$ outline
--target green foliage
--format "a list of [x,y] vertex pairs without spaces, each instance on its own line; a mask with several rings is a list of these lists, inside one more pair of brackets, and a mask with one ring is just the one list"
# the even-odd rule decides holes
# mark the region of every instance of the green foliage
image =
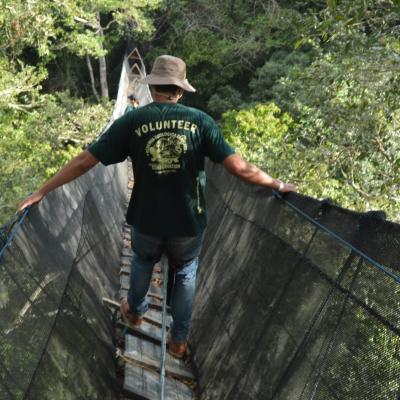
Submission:
[[[399,54],[395,44],[399,40],[386,33],[384,37],[379,36],[371,43],[372,38],[364,33],[364,27],[359,25],[359,31],[350,30],[350,38],[343,33],[330,37],[330,42],[310,66],[302,70],[293,70],[276,85],[276,101],[291,112],[297,123],[293,135],[301,143],[305,145],[306,154],[298,148],[300,158],[307,160],[308,168],[304,168],[303,180],[300,169],[297,174],[302,192],[317,197],[331,197],[343,206],[362,211],[373,209],[381,209],[387,212],[390,219],[400,221],[400,213],[397,205],[400,199],[399,156],[400,147],[399,122],[399,80],[396,66]],[[348,43],[351,43],[351,51],[348,51]],[[298,169],[297,163],[292,169]]]
[[[233,144],[250,160],[265,168],[270,174],[296,182],[301,192],[319,198],[331,198],[343,206],[358,210],[383,209],[391,220],[400,221],[400,212],[398,208],[400,183],[399,166],[400,141],[399,128],[400,81],[398,77],[400,5],[398,1],[382,0],[372,2],[346,0],[325,2],[285,1],[248,2],[242,1],[226,2],[205,0],[193,2],[175,0],[166,2],[162,11],[160,26],[154,42],[157,46],[150,53],[149,57],[166,52],[180,56],[187,62],[189,79],[198,90],[197,98],[189,97],[189,103],[205,108],[217,118],[227,111],[222,120],[225,133]],[[277,125],[260,115],[257,104],[263,107],[266,103],[275,104],[293,119],[282,138],[275,132]],[[248,127],[239,119],[245,116],[249,121],[252,117],[260,127],[257,134],[247,131]],[[280,119],[279,112],[273,116]]]
[[27,195],[35,190],[47,179],[53,175],[70,159],[82,151],[83,146],[91,142],[99,133],[104,126],[110,115],[112,108],[111,104],[97,105],[86,104],[83,100],[71,98],[68,93],[60,93],[56,95],[41,95],[41,104],[29,112],[21,112],[13,109],[0,114],[0,186],[2,190],[0,209],[0,224],[5,222],[15,211],[19,202]]
[[40,0],[36,1],[14,0],[1,0],[0,21],[0,186],[1,190],[0,223],[15,211],[18,202],[52,175],[67,161],[82,150],[83,146],[94,139],[110,115],[111,106],[108,102],[95,106],[80,99],[71,97],[69,93],[44,93],[43,86],[50,90],[52,84],[59,88],[71,88],[75,93],[82,94],[82,64],[86,66],[86,56],[97,58],[105,56],[118,40],[136,31],[141,36],[150,34],[154,30],[149,12],[159,7],[160,0],[137,0],[133,8],[129,0],[94,0],[66,1]]
[[257,69],[255,76],[249,83],[249,87],[251,90],[250,98],[255,101],[269,101],[277,98],[277,92],[279,89],[279,82],[280,78],[293,74],[297,71],[301,71],[308,66],[311,62],[313,55],[311,51],[297,50],[288,52],[283,50],[281,51],[277,51],[267,60],[263,66]]
[[[215,99],[210,98],[227,86],[239,91],[242,95],[243,102],[248,102],[249,91],[248,84],[252,78],[256,69],[262,66],[267,58],[278,49],[291,49],[296,39],[296,25],[300,19],[298,11],[292,7],[279,7],[275,1],[262,2],[234,1],[228,2],[220,0],[211,2],[206,0],[192,2],[177,0],[164,2],[160,18],[161,22],[156,37],[152,39],[147,57],[150,62],[159,54],[173,54],[183,58],[188,66],[188,77],[198,91],[196,98],[190,98],[191,103],[203,107],[210,102],[213,108]],[[218,105],[212,112],[221,111]]]
[[213,115],[219,116],[220,115],[227,110],[236,109],[242,106],[243,102],[241,94],[239,91],[228,85],[223,87],[218,88],[208,101],[207,106],[208,111]]
[[12,109],[19,110],[28,110],[40,101],[40,84],[46,76],[46,71],[42,68],[37,68],[25,65],[20,62],[13,64],[6,58],[0,58],[0,109],[8,110]]
[[279,170],[279,167],[275,164],[279,162],[279,156],[283,149],[282,145],[287,139],[287,134],[289,129],[293,122],[290,116],[286,113],[282,113],[280,109],[274,103],[268,104],[259,104],[252,108],[238,111],[232,111],[226,112],[223,116],[223,131],[226,138],[239,153],[245,158],[250,160],[259,165],[268,165],[270,170]]
[[[154,29],[151,19],[147,11],[156,9],[159,6],[160,0],[146,0],[136,1],[133,7],[132,2],[127,0],[118,0],[98,1],[94,0],[76,1],[69,0],[62,3],[59,7],[58,11],[65,28],[62,32],[63,41],[73,53],[82,56],[87,54],[96,57],[102,56],[108,53],[111,48],[107,44],[112,46],[117,38],[122,37],[130,32],[128,26],[134,25],[136,33],[144,37],[152,33]],[[101,26],[106,37],[99,35],[99,29]]]

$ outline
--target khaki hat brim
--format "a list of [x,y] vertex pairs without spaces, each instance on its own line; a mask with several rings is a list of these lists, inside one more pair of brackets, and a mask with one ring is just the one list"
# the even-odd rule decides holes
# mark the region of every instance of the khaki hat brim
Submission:
[[139,80],[140,83],[152,85],[175,85],[189,92],[196,92],[196,89],[191,85],[189,83],[186,78],[184,81],[183,81],[173,77],[162,77],[155,74],[150,74],[144,78]]

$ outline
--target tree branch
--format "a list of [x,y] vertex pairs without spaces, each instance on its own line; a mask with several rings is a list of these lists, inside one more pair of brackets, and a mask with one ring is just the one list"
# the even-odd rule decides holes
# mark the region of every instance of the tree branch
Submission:
[[91,22],[82,18],[75,16],[74,19],[76,21],[82,23],[87,26],[93,29],[98,30],[100,27],[98,25]]
[[100,98],[95,86],[95,82],[93,70],[90,58],[88,54],[86,54],[86,58],[87,66],[89,71],[91,83],[93,93],[95,96],[98,102],[100,102]]

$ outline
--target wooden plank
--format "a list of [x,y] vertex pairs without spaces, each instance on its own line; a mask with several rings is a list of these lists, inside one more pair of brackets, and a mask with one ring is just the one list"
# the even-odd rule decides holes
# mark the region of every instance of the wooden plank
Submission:
[[[149,308],[147,312],[144,315],[144,319],[151,323],[160,327],[162,327],[162,310],[157,309],[153,308]],[[170,313],[170,312],[167,308],[167,312],[169,315],[167,315],[167,327],[171,326],[172,320]]]
[[[156,308],[153,303],[149,301],[149,309],[146,315],[148,314],[150,319],[151,318],[157,321],[161,320],[161,313],[157,312],[159,311],[158,303]],[[120,302],[119,302],[115,300],[104,297],[103,296],[102,300],[104,304],[111,307],[111,308],[118,309],[119,311],[120,306]],[[169,315],[170,313],[170,309],[168,306],[167,311]]]
[[[160,310],[162,311],[162,305],[158,299],[152,298],[150,296],[149,301],[149,309]],[[108,305],[119,309],[120,305],[120,302],[111,299],[103,298],[103,302]],[[120,300],[121,300],[127,296],[128,291],[127,290],[123,290],[121,291],[120,292]],[[171,311],[170,307],[167,307],[167,311],[170,315]],[[116,304],[111,304],[114,303]]]
[[[131,263],[124,263],[120,269],[120,274],[130,274],[131,268]],[[155,284],[159,282],[162,283],[162,275],[161,273],[153,272],[152,279],[153,284],[157,285]]]
[[104,304],[118,310],[120,309],[120,303],[114,300],[104,297],[102,299],[103,304]]
[[133,255],[133,251],[129,248],[124,247],[121,251],[121,255],[125,257],[132,257]]
[[123,265],[120,270],[120,275],[124,274],[125,275],[130,275],[131,267],[128,265]]
[[[144,398],[150,400],[159,400],[159,374],[142,367],[127,363],[125,365],[125,370],[124,389]],[[195,398],[193,391],[188,386],[177,380],[172,378],[166,377],[165,382],[165,400],[194,400]]]
[[[162,300],[160,300],[156,298],[149,297],[149,308],[156,309],[154,310],[162,311]],[[167,307],[167,312],[170,313],[171,313],[171,309],[168,305]]]
[[[130,335],[125,335],[125,348],[124,357],[140,365],[154,369],[159,372],[161,353],[161,347],[153,343],[142,340],[137,337]],[[193,374],[190,371],[183,360],[174,357],[167,353],[166,356],[166,374],[177,379],[194,380]]]
[[[151,285],[148,295],[152,297],[162,301],[162,296],[163,292],[162,291],[162,287],[152,284]],[[128,290],[130,286],[130,276],[126,274],[121,274],[120,277],[120,285],[122,290]]]
[[130,287],[130,276],[128,276],[124,274],[120,275],[120,281],[121,289],[126,290],[128,290]]
[[121,265],[131,265],[131,257],[123,256],[121,256]]
[[142,321],[141,325],[137,328],[133,328],[130,324],[126,324],[123,320],[118,320],[117,325],[128,333],[137,336],[150,340],[156,343],[161,343],[161,338],[162,330],[160,327],[145,320]]
[[155,293],[153,289],[154,289],[151,285],[149,292],[148,291],[148,296],[149,296],[162,302],[163,298],[162,296],[162,292],[161,291],[161,296],[159,293]]

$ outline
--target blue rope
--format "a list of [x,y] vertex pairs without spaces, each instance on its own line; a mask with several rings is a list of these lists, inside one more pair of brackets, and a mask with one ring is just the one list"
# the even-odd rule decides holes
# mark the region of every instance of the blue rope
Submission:
[[13,218],[17,221],[18,221],[13,227],[9,236],[4,245],[0,250],[0,259],[1,259],[6,250],[11,244],[20,228],[24,221],[28,213],[31,206],[29,206],[19,213],[15,214],[17,215]]
[[273,189],[273,195],[277,198],[281,200],[287,205],[294,210],[304,218],[328,234],[333,237],[345,246],[352,250],[356,254],[363,258],[376,268],[380,270],[393,279],[398,283],[400,283],[400,276],[394,273],[387,267],[379,263],[360,250],[355,247],[351,244],[329,229],[304,212],[288,201],[284,199],[282,193],[281,193]]
[[163,303],[162,326],[162,332],[161,349],[160,372],[160,400],[164,400],[165,384],[165,369],[166,347],[166,336],[167,314],[167,297],[168,275],[168,262],[167,257],[163,256],[162,264],[163,270]]

